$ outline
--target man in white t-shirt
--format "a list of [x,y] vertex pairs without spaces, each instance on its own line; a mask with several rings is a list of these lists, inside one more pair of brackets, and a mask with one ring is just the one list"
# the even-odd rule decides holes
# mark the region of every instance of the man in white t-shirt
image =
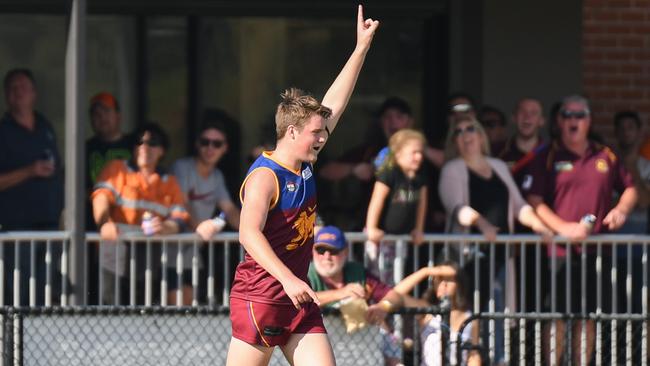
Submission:
[[[223,229],[223,223],[215,215],[215,211],[220,211],[229,225],[234,229],[238,229],[240,211],[230,197],[223,174],[216,166],[228,149],[227,137],[223,124],[219,121],[207,121],[202,124],[195,144],[196,154],[191,157],[181,158],[173,163],[171,170],[176,177],[184,194],[192,220],[192,226],[203,240],[207,240]],[[189,306],[192,302],[191,272],[194,250],[193,246],[185,244],[182,251],[183,257],[183,299],[182,304]],[[169,304],[176,304],[176,289],[178,288],[176,276],[177,261],[177,247],[173,245],[168,253],[171,269],[169,299]],[[203,265],[199,257],[199,266]],[[218,250],[218,255],[223,252]]]

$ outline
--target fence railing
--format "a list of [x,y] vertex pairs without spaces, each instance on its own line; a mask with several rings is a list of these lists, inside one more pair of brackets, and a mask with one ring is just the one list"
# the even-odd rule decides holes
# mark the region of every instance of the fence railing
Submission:
[[[521,347],[533,346],[539,352],[537,334],[532,337],[525,317],[572,316],[596,319],[596,348],[602,350],[605,334],[617,334],[624,328],[624,337],[610,337],[608,343],[609,355],[617,359],[631,353],[622,346],[639,349],[641,359],[647,360],[647,348],[630,328],[630,323],[619,319],[603,320],[604,314],[616,314],[638,322],[641,339],[647,338],[647,329],[637,317],[645,319],[648,314],[648,247],[650,236],[630,235],[595,235],[580,243],[568,243],[558,236],[552,244],[543,243],[536,235],[499,235],[495,242],[488,242],[480,235],[427,234],[423,245],[417,247],[410,245],[408,236],[387,236],[381,246],[393,246],[397,255],[390,261],[383,259],[384,252],[379,251],[380,275],[395,282],[422,266],[453,260],[461,265],[469,279],[466,289],[473,313],[501,314],[484,320],[481,337],[486,343],[487,359],[509,363],[519,357]],[[234,267],[244,254],[236,233],[220,233],[207,243],[192,234],[149,237],[137,234],[124,235],[117,243],[103,242],[95,232],[86,235],[89,252],[85,287],[89,290],[88,304],[142,306],[193,305],[227,306]],[[0,306],[69,306],[71,289],[68,281],[70,238],[65,232],[0,233]],[[345,233],[351,247],[350,258],[368,261],[365,248],[366,236],[362,233]],[[184,301],[183,283],[190,289],[189,303]],[[423,288],[417,288],[412,295],[419,296]],[[586,352],[582,349],[568,352]]]

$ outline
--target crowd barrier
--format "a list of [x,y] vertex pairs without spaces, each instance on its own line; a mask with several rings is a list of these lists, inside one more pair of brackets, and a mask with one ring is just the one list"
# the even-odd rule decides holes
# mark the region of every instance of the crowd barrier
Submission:
[[[567,243],[557,236],[552,244],[542,243],[537,235],[499,235],[495,242],[488,243],[481,235],[427,234],[423,245],[417,247],[410,245],[408,236],[387,236],[384,245],[395,245],[397,253],[409,253],[405,256],[398,255],[393,262],[379,261],[385,267],[390,267],[396,281],[418,268],[448,260],[458,261],[469,273],[468,293],[474,314],[481,314],[481,351],[489,361],[522,362],[542,356],[541,337],[544,322],[549,323],[549,317],[596,320],[596,359],[636,364],[635,360],[647,360],[647,327],[643,321],[648,315],[648,250],[649,236],[633,235],[595,235],[580,243]],[[132,234],[121,237],[119,242],[124,244],[124,280],[115,282],[115,295],[109,303],[102,298],[105,277],[100,274],[105,265],[95,251],[91,251],[85,286],[89,290],[88,304],[99,305],[162,306],[181,305],[181,292],[177,290],[177,304],[168,304],[167,294],[171,281],[176,281],[183,274],[178,265],[184,262],[183,249],[170,256],[170,248],[189,246],[192,259],[191,277],[192,306],[227,306],[234,267],[243,254],[235,233],[222,233],[206,244],[193,234],[153,237]],[[67,279],[70,266],[70,237],[64,232],[0,233],[2,248],[0,252],[0,304],[14,307],[69,306],[71,289]],[[366,239],[364,233],[345,233],[351,245],[350,257],[366,261],[364,245]],[[115,250],[117,262],[118,244],[102,242],[96,233],[88,233],[85,238],[89,248],[107,247]],[[567,263],[574,263],[577,269],[561,277],[554,274]],[[566,251],[564,256],[558,255],[566,245],[578,249]],[[591,297],[595,299],[595,307],[590,309],[586,300]],[[423,288],[417,288],[412,295],[419,296]]]

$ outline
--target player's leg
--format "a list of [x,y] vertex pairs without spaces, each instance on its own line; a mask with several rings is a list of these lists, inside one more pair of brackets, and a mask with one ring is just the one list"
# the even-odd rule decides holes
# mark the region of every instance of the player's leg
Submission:
[[263,366],[268,365],[274,349],[274,347],[266,347],[249,344],[243,341],[233,337],[231,340],[228,352],[226,364],[228,366],[237,366],[244,365]]
[[335,361],[331,345],[326,333],[310,333],[306,334],[292,334],[287,343],[281,347],[282,352],[284,353],[285,357],[290,364],[296,366],[310,365],[321,366],[331,366],[335,365]]

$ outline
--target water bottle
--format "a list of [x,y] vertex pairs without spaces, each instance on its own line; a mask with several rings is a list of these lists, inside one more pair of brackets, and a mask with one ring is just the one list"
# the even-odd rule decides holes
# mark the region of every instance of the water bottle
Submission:
[[595,215],[591,214],[585,214],[580,220],[580,224],[584,225],[588,230],[590,233],[597,219]]
[[142,216],[142,225],[141,225],[144,235],[149,236],[153,235],[154,233],[152,223],[154,216],[151,212],[147,211],[145,211]]
[[216,228],[218,233],[219,232],[222,231],[226,224],[226,216],[224,212],[221,212],[220,214],[212,219],[212,221]]

